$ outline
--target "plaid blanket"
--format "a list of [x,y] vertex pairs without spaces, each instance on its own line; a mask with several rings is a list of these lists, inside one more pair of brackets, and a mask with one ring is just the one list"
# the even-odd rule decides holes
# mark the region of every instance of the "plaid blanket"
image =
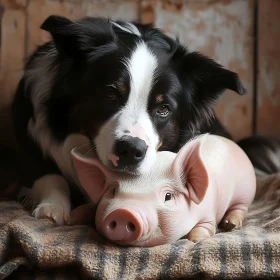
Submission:
[[212,238],[204,240],[196,244],[184,239],[171,244],[149,248],[128,248],[118,247],[108,243],[97,235],[93,227],[87,226],[56,226],[48,219],[39,220],[35,219],[15,201],[0,202],[0,279],[156,279],[211,279],[216,278],[231,279],[266,278],[270,279],[280,277],[280,174],[276,174],[259,178],[256,198],[254,203],[251,207],[243,228],[229,233],[220,232]]

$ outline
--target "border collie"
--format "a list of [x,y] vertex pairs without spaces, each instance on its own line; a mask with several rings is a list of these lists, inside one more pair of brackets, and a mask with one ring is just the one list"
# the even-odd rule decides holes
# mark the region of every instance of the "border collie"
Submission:
[[34,210],[33,215],[38,218],[50,217],[62,225],[69,217],[71,197],[70,185],[79,185],[72,164],[70,153],[71,149],[80,145],[90,145],[96,152],[103,164],[110,168],[135,174],[141,174],[153,167],[157,150],[176,151],[198,131],[215,133],[215,125],[210,126],[210,121],[213,117],[212,106],[225,89],[230,89],[241,95],[246,93],[237,74],[226,69],[214,61],[196,52],[189,52],[186,47],[149,25],[89,17],[75,21],[59,16],[49,16],[40,27],[52,35],[53,40],[37,48],[27,63],[24,74],[19,84],[13,106],[13,111],[16,135],[22,153],[21,158],[23,165],[22,183],[30,187],[32,201]]

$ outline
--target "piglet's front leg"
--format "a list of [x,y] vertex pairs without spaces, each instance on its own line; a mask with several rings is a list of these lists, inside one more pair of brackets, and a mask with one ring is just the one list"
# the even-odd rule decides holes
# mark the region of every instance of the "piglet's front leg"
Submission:
[[214,235],[215,231],[215,226],[211,223],[202,223],[204,224],[199,224],[197,225],[188,233],[187,238],[189,240],[195,243],[196,243],[206,238],[209,238]]
[[88,204],[81,205],[71,211],[70,216],[70,225],[74,226],[75,225],[90,225],[94,224],[96,209],[96,205],[95,205],[91,203],[86,203]]

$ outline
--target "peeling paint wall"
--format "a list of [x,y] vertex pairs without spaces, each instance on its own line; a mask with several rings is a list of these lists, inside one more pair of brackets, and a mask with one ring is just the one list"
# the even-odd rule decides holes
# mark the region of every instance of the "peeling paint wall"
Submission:
[[10,108],[16,88],[18,82],[21,76],[22,76],[25,58],[26,28],[26,10],[27,0],[2,0],[0,7],[1,33],[0,66],[0,139],[0,143],[4,142],[5,143],[10,144],[13,139],[12,134],[12,123],[10,113]]
[[89,0],[70,0],[66,1],[56,0],[30,0],[27,10],[28,26],[27,31],[29,35],[28,42],[28,51],[29,53],[34,50],[38,44],[41,44],[49,39],[49,34],[39,28],[45,18],[52,14],[59,14],[74,19],[86,16],[95,16],[106,17],[114,19],[120,19],[134,21],[138,19],[138,1],[109,1],[103,0],[99,1]]
[[267,1],[260,1],[259,6],[259,19],[258,24],[259,28],[258,61],[258,96],[257,119],[257,132],[262,135],[271,136],[280,138],[280,0],[269,0]]
[[[1,39],[0,60],[0,129],[1,133],[0,142],[9,143],[12,136],[10,115],[9,110],[16,86],[22,74],[22,70],[26,57],[32,53],[37,46],[50,39],[49,34],[39,28],[46,17],[51,14],[60,14],[74,19],[84,16],[103,16],[118,19],[139,21],[143,23],[153,23],[173,37],[177,37],[192,50],[199,51],[215,59],[227,68],[238,73],[248,92],[245,96],[238,96],[235,92],[226,91],[215,108],[218,117],[225,126],[233,135],[236,140],[251,135],[254,120],[252,116],[253,106],[253,68],[254,46],[253,30],[254,26],[253,0],[1,0],[0,5]],[[257,88],[258,92],[257,123],[257,132],[263,135],[278,136],[280,139],[280,121],[276,122],[280,114],[280,23],[280,0],[258,0],[259,15],[258,26],[258,79]]]
[[156,26],[164,30],[168,34],[173,37],[177,37],[192,51],[199,51],[215,59],[227,68],[238,73],[240,76],[248,93],[242,97],[232,92],[226,91],[220,100],[215,110],[218,117],[229,131],[232,133],[235,139],[239,139],[251,135],[252,121],[252,56],[253,40],[252,36],[253,16],[252,1],[236,0],[226,1],[149,1],[142,1],[141,10],[141,18],[144,23],[154,22]]

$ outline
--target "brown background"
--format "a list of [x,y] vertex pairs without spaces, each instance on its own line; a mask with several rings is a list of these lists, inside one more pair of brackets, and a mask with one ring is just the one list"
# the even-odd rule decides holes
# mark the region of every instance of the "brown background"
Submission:
[[24,63],[35,47],[49,39],[49,35],[39,28],[46,17],[51,14],[60,14],[74,19],[84,16],[103,16],[115,19],[136,20],[145,23],[152,22],[173,37],[177,36],[192,50],[198,50],[215,59],[229,69],[238,73],[248,91],[246,95],[241,97],[230,91],[226,92],[216,107],[217,115],[236,140],[251,135],[255,132],[262,135],[280,137],[280,0],[162,0],[121,0],[115,1],[95,0],[0,0],[1,45],[0,58],[0,143],[13,144],[11,125],[11,118],[9,112],[16,86],[21,76]]

